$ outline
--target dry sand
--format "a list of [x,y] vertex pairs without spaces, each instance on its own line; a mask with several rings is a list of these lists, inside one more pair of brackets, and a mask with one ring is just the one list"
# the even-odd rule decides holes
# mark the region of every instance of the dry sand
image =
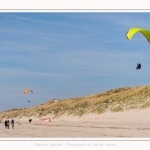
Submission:
[[[46,123],[42,123],[38,118],[31,117],[33,121],[30,123],[28,122],[29,118],[22,118],[20,119],[14,118],[15,122],[15,127],[13,130],[10,125],[10,129],[5,129],[4,124],[0,128],[0,138],[149,138],[150,136],[150,108],[146,108],[148,109],[130,110],[122,112],[115,112],[117,113],[107,112],[102,114],[96,115],[98,114],[88,114],[81,117],[64,115],[58,118],[54,119],[52,115],[47,116],[42,118],[46,118],[50,117],[51,121],[51,122]],[[17,122],[21,123],[20,126]]]

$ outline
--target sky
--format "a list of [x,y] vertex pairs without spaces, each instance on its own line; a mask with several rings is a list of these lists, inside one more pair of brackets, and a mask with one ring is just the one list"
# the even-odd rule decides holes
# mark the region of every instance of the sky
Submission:
[[[103,92],[112,89],[123,87],[129,87],[150,85],[150,45],[142,34],[138,33],[130,40],[126,39],[126,34],[129,29],[133,27],[138,27],[150,29],[150,13],[138,12],[131,13],[129,12],[38,12],[1,12],[0,15],[0,112],[15,108],[28,108],[45,103],[52,99],[58,99],[63,100],[69,98],[86,96]],[[32,89],[33,93],[22,94],[26,88]],[[142,66],[141,70],[136,70],[136,66],[137,62],[141,62]]]

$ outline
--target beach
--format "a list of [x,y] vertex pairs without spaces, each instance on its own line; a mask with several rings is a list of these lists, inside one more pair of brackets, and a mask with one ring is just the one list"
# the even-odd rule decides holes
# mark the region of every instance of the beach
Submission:
[[[29,118],[24,117],[19,119],[20,118],[14,118],[15,121],[15,125],[14,129],[11,128],[11,124],[9,129],[5,129],[4,123],[0,128],[0,138],[149,138],[150,136],[150,108],[145,108],[147,109],[140,109],[128,110],[121,112],[106,112],[102,114],[87,114],[80,117],[65,114],[55,119],[53,115],[49,115],[41,118],[50,118],[51,122],[45,122],[43,123],[39,118],[33,117],[29,117],[32,118],[32,122],[30,124],[29,122]],[[11,118],[8,119],[11,120]],[[5,120],[4,118],[3,121]]]

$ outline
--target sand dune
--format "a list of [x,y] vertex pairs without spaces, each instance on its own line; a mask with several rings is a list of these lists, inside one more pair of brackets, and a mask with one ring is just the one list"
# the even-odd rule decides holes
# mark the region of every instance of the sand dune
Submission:
[[[107,113],[96,115],[98,114],[88,114],[81,117],[64,115],[58,118],[53,118],[53,116],[51,115],[42,118],[46,118],[50,117],[51,121],[52,122],[45,123],[41,122],[41,120],[37,118],[32,117],[32,123],[28,122],[29,118],[25,118],[25,117],[20,119],[16,118],[14,118],[15,122],[15,127],[13,130],[10,125],[10,129],[5,129],[3,123],[3,126],[0,126],[0,138],[40,138],[94,138],[120,138],[118,137],[125,138],[149,138],[150,136],[150,108],[146,108],[148,109],[130,110],[122,112],[118,112],[114,113],[110,112],[105,112]],[[21,123],[19,126],[18,122]]]

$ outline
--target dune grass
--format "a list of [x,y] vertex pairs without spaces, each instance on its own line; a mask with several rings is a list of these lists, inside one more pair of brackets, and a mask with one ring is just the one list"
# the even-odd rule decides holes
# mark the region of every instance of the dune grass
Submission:
[[150,86],[137,86],[135,87],[127,87],[114,89],[104,92],[83,97],[79,97],[61,100],[51,100],[43,104],[27,109],[24,108],[18,109],[17,108],[0,113],[0,118],[9,118],[16,117],[20,118],[24,116],[27,117],[35,116],[41,118],[39,117],[45,116],[49,114],[54,114],[56,118],[64,114],[81,116],[88,113],[95,113],[100,114],[105,112],[108,111],[116,112],[121,111],[132,109],[142,109],[150,107]]

